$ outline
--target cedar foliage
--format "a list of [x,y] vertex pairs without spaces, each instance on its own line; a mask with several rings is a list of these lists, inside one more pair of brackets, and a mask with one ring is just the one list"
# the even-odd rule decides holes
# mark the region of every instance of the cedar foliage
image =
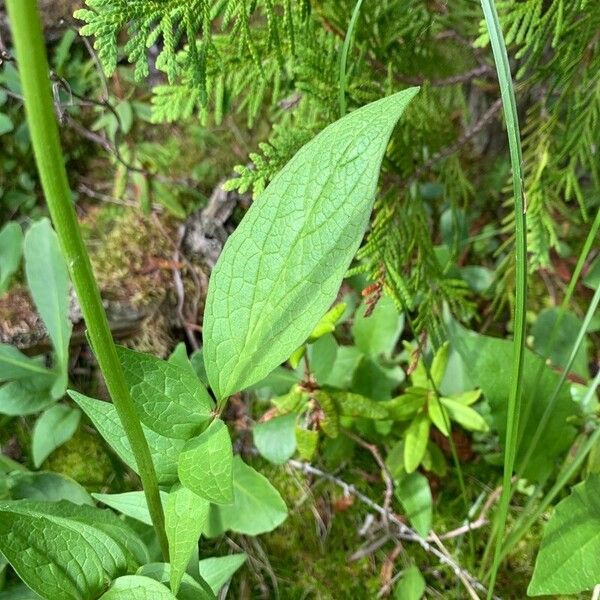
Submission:
[[[349,110],[418,82],[423,88],[390,142],[371,225],[353,272],[366,274],[389,292],[401,307],[417,310],[416,326],[436,331],[444,301],[463,319],[474,313],[469,288],[451,269],[465,248],[446,240],[451,261],[439,256],[440,218],[445,211],[457,230],[467,211],[471,219],[494,224],[503,242],[495,251],[497,307],[511,295],[513,274],[509,172],[504,143],[496,77],[478,2],[471,0],[385,0],[364,3],[355,29],[347,67],[346,102]],[[164,73],[164,83],[153,88],[153,118],[158,122],[195,118],[219,124],[227,113],[243,113],[250,128],[260,119],[269,122],[272,132],[228,186],[257,195],[299,148],[326,125],[339,118],[340,55],[355,0],[86,0],[87,6],[75,15],[85,23],[81,32],[92,37],[105,70],[111,74],[121,56],[133,63],[139,79],[149,75],[148,47],[160,48],[154,67]],[[532,274],[553,268],[552,256],[569,253],[569,245],[599,204],[600,175],[597,145],[600,137],[600,4],[592,0],[499,0],[498,9],[514,65],[523,126],[524,164]]]

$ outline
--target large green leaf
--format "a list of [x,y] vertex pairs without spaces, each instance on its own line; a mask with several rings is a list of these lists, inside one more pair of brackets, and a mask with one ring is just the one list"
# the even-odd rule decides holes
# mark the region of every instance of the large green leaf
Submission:
[[170,559],[170,586],[173,593],[177,594],[182,579],[194,549],[198,545],[198,540],[208,521],[209,502],[183,486],[180,486],[169,494],[165,506],[165,527],[168,540]]
[[138,575],[128,575],[117,578],[110,587],[98,600],[176,600],[176,596],[172,594],[168,588],[159,582],[151,578]]
[[591,475],[587,480],[575,486],[570,495],[558,504],[552,517],[546,526],[540,550],[536,562],[532,580],[528,589],[528,595],[569,595],[593,589],[600,581],[600,475]]
[[206,533],[207,537],[214,537],[228,530],[249,535],[256,535],[272,531],[287,518],[287,507],[278,492],[265,477],[243,462],[240,456],[235,456],[233,463],[233,474],[234,502],[230,505],[211,505]]
[[[138,470],[134,455],[115,408],[111,403],[92,399],[70,389],[69,395],[86,414],[100,434],[125,463],[134,470]],[[159,482],[166,485],[175,483],[177,479],[177,460],[180,452],[184,445],[185,441],[165,437],[142,425],[152,455]]]
[[20,226],[15,220],[7,223],[0,231],[0,297],[7,289],[11,278],[18,268],[21,260],[23,243],[23,234]]
[[[468,367],[470,380],[481,389],[490,406],[494,427],[503,443],[505,438],[507,406],[511,376],[513,345],[511,341],[480,335],[465,329],[452,319],[446,325],[451,344],[458,352]],[[523,376],[523,392],[520,411],[519,430],[520,442],[517,453],[516,468],[520,465],[559,379],[559,375],[544,365],[542,359],[526,349]],[[530,480],[543,480],[554,468],[556,458],[564,453],[570,446],[576,435],[576,429],[566,420],[577,413],[577,406],[572,400],[567,386],[563,385],[559,392],[558,398],[547,424],[523,475]],[[542,368],[542,377],[536,386],[538,368]]]
[[247,558],[246,553],[240,553],[217,557],[212,557],[205,559],[199,561],[199,571],[201,576],[209,585],[214,593],[217,595],[222,587],[245,562]]
[[180,453],[178,464],[179,479],[187,488],[203,498],[218,504],[230,504],[233,500],[232,468],[233,454],[231,440],[226,426],[222,420],[216,418],[205,431],[197,437],[187,442]]
[[[531,331],[534,341],[533,348],[539,355],[549,357],[552,364],[559,367],[564,367],[568,362],[582,325],[581,319],[571,312],[563,312],[560,324],[552,336],[549,335],[561,313],[561,309],[553,307],[541,311]],[[572,366],[573,371],[585,378],[589,377],[588,364],[587,340],[583,341]]]
[[39,468],[44,461],[53,451],[72,437],[77,429],[80,421],[81,413],[78,409],[69,407],[60,403],[47,409],[37,420],[33,430],[32,439],[32,457],[35,468]]
[[173,362],[164,361],[152,355],[137,352],[118,346],[118,353],[128,385],[142,422],[151,429],[167,437],[186,439],[200,432],[208,423],[212,417],[213,403],[208,393],[191,368],[185,368]]
[[67,266],[62,255],[57,237],[48,219],[42,219],[30,227],[25,236],[24,245],[25,267],[28,286],[37,310],[43,321],[54,348],[59,376],[53,387],[54,397],[60,397],[66,389],[68,373],[69,343],[72,327],[69,317],[69,280]]
[[19,500],[0,502],[0,550],[23,581],[38,594],[45,598],[84,600],[97,598],[105,587],[106,581],[137,567],[142,560],[148,560],[147,555],[137,553],[143,546],[135,534],[113,515],[88,506],[79,506],[67,502],[51,503]]
[[404,325],[403,315],[399,314],[395,304],[392,299],[387,296],[383,296],[369,316],[365,316],[366,305],[363,303],[357,310],[352,329],[352,333],[356,346],[366,354],[374,358],[381,356],[388,357],[392,354]]
[[289,460],[296,450],[296,436],[295,432],[297,415],[292,412],[285,415],[278,416],[267,421],[254,426],[253,431],[254,444],[262,456],[275,464],[283,464]]
[[286,359],[306,340],[317,323],[334,301],[344,275],[358,248],[367,225],[376,189],[380,165],[391,133],[397,121],[419,89],[411,88],[361,108],[328,127],[302,148],[276,176],[251,207],[234,233],[228,240],[210,279],[204,321],[204,353],[209,381],[218,398],[223,398],[260,380]]

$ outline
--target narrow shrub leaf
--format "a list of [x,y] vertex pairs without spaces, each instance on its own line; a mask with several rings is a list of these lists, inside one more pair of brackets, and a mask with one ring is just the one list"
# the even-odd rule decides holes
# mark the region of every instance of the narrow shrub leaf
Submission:
[[176,595],[194,548],[198,544],[198,540],[207,523],[209,508],[209,502],[183,486],[180,486],[169,494],[165,506],[165,527],[168,540],[170,557],[170,581],[171,591]]
[[368,222],[376,189],[380,166],[392,129],[419,88],[411,88],[361,108],[329,126],[302,148],[276,176],[251,207],[237,229],[228,240],[211,276],[204,319],[204,353],[209,381],[218,398],[223,398],[260,380],[291,355],[308,337],[315,326],[334,301],[344,275],[359,246]]
[[218,504],[230,504],[233,500],[232,468],[233,454],[231,440],[226,425],[220,419],[216,419],[201,435],[187,442],[180,453],[178,465],[179,479],[183,485],[201,497]]
[[53,397],[60,397],[66,389],[67,382],[68,356],[69,343],[72,327],[69,317],[69,280],[67,268],[59,246],[58,239],[48,219],[42,219],[30,227],[25,236],[24,245],[25,267],[28,286],[36,307],[44,323],[49,336],[52,342],[60,375],[53,387]]

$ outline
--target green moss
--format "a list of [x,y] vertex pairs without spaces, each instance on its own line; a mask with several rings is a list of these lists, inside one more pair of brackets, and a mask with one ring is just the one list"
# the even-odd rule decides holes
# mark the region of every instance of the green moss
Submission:
[[92,491],[100,490],[109,482],[114,471],[112,462],[100,438],[96,435],[80,428],[70,440],[53,452],[43,466],[43,469],[61,473],[70,477]]

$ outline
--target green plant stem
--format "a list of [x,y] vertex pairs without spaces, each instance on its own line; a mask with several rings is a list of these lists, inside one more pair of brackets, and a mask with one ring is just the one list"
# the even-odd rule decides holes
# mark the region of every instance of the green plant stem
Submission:
[[344,41],[341,54],[340,61],[339,86],[339,100],[340,118],[346,114],[346,100],[347,78],[347,59],[356,25],[363,0],[357,0],[356,4],[354,8]]
[[489,33],[499,81],[509,144],[513,183],[516,245],[516,290],[514,324],[513,360],[507,411],[507,423],[502,494],[499,503],[495,526],[497,533],[493,564],[488,587],[488,600],[492,599],[497,574],[501,560],[502,540],[508,514],[511,492],[511,480],[515,462],[519,427],[519,415],[523,384],[523,370],[525,353],[527,282],[527,263],[526,208],[524,204],[522,169],[522,153],[515,96],[506,48],[495,5],[494,0],[481,0],[482,8]]
[[168,547],[158,483],[150,451],[118,359],[115,347],[72,202],[54,111],[44,39],[36,0],[6,0],[18,64],[29,130],[38,170],[52,220],[60,242],[80,304],[91,344],[115,407],[134,454],[150,513],[165,561],[168,561]]

